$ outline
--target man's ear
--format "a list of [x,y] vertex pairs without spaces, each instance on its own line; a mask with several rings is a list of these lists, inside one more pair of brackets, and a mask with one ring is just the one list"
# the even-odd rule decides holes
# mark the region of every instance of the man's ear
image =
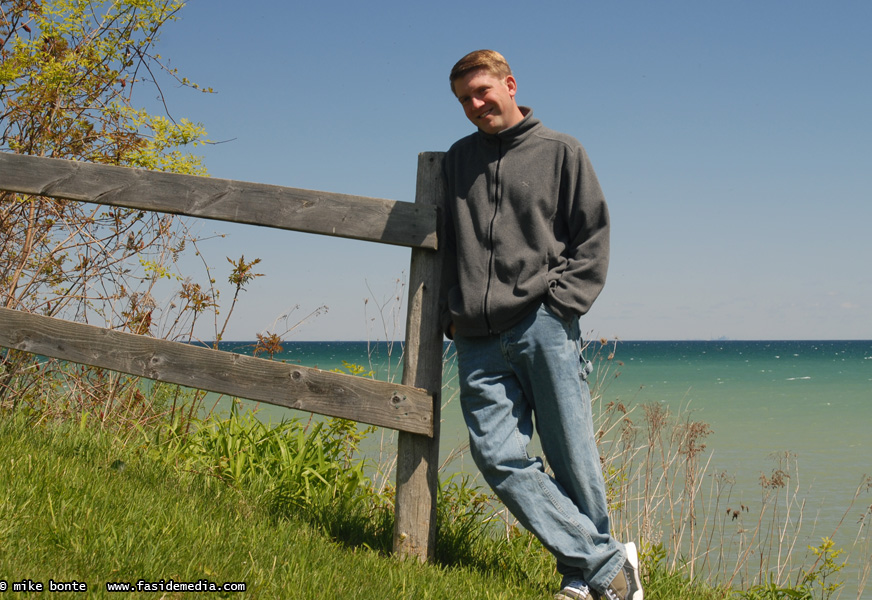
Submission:
[[515,79],[511,74],[506,77],[505,84],[509,91],[510,96],[514,97],[517,91],[517,83]]

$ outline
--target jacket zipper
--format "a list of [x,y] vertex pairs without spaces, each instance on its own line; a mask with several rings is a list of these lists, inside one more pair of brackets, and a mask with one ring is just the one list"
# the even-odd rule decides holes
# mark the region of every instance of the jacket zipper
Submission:
[[498,138],[498,159],[495,171],[494,180],[494,191],[493,195],[494,201],[493,215],[489,225],[488,235],[489,251],[489,262],[488,277],[484,300],[484,319],[490,334],[494,334],[489,315],[489,299],[491,288],[491,284],[495,274],[494,227],[501,200],[500,173],[500,169],[502,157],[502,140]]

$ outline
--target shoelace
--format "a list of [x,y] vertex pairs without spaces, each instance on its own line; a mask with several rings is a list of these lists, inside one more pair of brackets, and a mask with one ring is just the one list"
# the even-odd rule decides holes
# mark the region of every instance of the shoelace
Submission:
[[572,598],[576,598],[586,600],[591,598],[590,590],[586,585],[582,588],[577,587],[573,586],[568,586],[561,591],[563,597],[570,597],[566,594],[571,594]]

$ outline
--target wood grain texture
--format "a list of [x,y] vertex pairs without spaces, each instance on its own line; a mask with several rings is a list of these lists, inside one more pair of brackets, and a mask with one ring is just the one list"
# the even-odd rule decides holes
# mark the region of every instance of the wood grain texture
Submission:
[[19,193],[183,215],[418,248],[436,249],[436,207],[413,203],[237,181],[5,153],[0,153],[0,189]]
[[414,432],[427,438],[433,434],[432,395],[421,389],[220,351],[91,326],[0,307],[0,346],[195,388],[290,408],[343,418],[402,431]]
[[[415,248],[412,252],[409,280],[409,300],[407,317],[403,383],[428,390],[433,398],[434,431],[431,438],[402,431],[398,436],[397,474],[395,507],[394,552],[402,556],[412,556],[421,561],[432,560],[435,552],[436,536],[436,516],[439,456],[439,430],[441,398],[443,338],[439,316],[439,291],[443,254]],[[431,152],[419,155],[416,202],[427,205],[441,206],[444,200],[445,188],[441,169],[443,153]]]

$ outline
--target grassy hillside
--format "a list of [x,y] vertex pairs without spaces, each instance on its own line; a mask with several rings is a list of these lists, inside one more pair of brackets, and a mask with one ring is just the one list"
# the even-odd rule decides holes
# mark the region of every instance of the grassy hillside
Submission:
[[[543,598],[543,591],[469,569],[428,566],[399,561],[362,547],[347,547],[329,539],[303,519],[275,518],[259,503],[213,476],[183,471],[151,459],[145,453],[113,443],[112,436],[65,425],[38,426],[4,415],[0,425],[0,572],[10,593],[14,582],[31,580],[31,590],[40,582],[47,592],[51,581],[87,587],[88,597],[119,597],[106,591],[106,582],[164,582],[165,591],[172,582],[245,583],[245,592],[220,592],[216,597],[328,599],[444,598]],[[187,596],[181,592],[140,591],[123,597],[170,598]]]

